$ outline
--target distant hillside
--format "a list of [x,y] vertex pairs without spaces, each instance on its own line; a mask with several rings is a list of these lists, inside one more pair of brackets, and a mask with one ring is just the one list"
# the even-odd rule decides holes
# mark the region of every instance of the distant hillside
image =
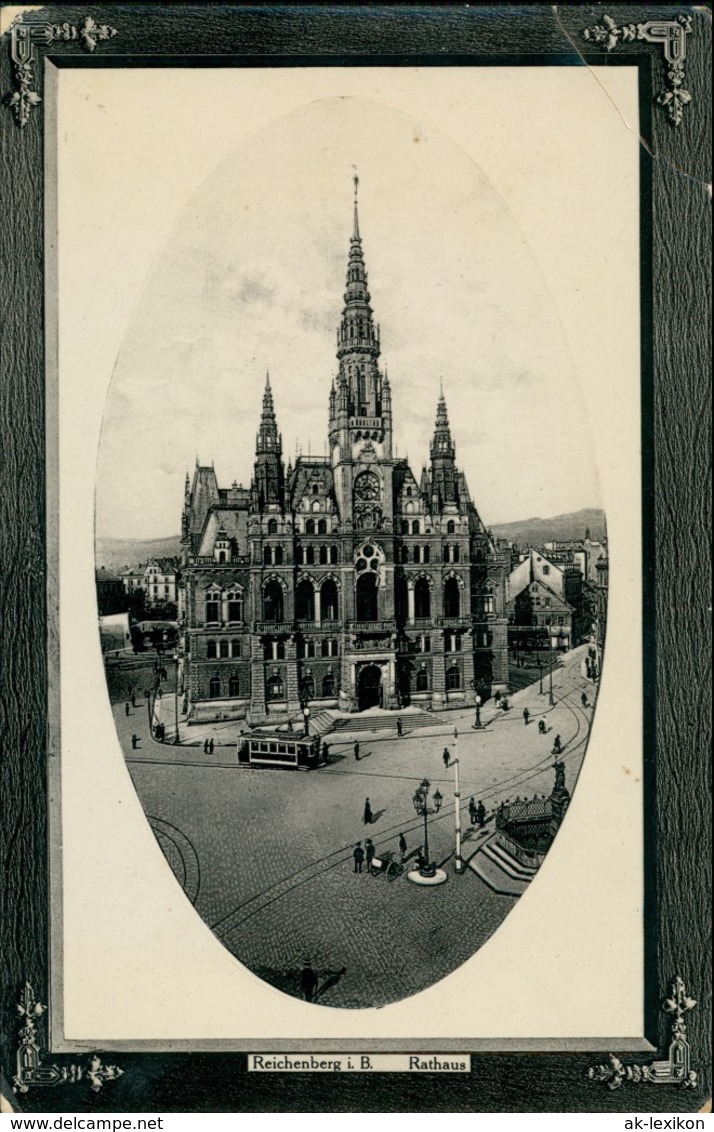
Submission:
[[599,509],[584,509],[576,512],[558,515],[550,518],[536,517],[504,524],[495,524],[490,528],[495,536],[523,545],[541,545],[546,541],[565,541],[583,538],[588,528],[592,539],[600,539],[606,537],[606,524],[605,513]]
[[[532,518],[504,524],[496,524],[491,527],[493,535],[523,545],[533,544],[538,545],[551,540],[565,541],[584,537],[585,529],[589,528],[591,537],[595,539],[604,537],[606,533],[605,513],[598,509],[584,509],[578,512],[563,514],[549,518]],[[180,555],[180,539],[177,535],[161,539],[119,539],[105,538],[97,540],[96,555],[96,565],[116,572],[125,567],[147,562],[151,557],[172,557]]]
[[96,545],[96,565],[116,572],[126,567],[148,562],[150,558],[156,557],[163,558],[180,556],[180,537],[176,535],[161,539],[126,539],[98,538]]

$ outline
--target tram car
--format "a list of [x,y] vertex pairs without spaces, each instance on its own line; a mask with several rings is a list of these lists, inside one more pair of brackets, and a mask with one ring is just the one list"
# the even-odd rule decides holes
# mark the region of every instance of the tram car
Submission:
[[237,745],[239,766],[274,767],[293,769],[316,769],[320,761],[320,736],[298,737],[283,733],[263,733],[239,737]]

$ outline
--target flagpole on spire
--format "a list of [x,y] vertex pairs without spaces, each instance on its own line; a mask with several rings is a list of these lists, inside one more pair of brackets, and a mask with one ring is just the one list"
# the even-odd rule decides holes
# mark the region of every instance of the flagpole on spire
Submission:
[[354,216],[353,239],[360,239],[358,212],[358,194],[359,178],[357,173],[356,166],[352,166],[355,171],[353,176],[354,192]]

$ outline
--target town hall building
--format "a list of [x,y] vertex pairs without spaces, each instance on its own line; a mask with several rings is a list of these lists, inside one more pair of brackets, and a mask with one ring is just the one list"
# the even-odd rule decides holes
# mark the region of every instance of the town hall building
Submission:
[[417,479],[405,459],[394,457],[391,391],[388,378],[380,367],[380,335],[373,318],[359,226],[355,178],[354,215],[342,316],[337,335],[337,372],[329,392],[328,457],[300,456],[285,465],[270,380],[266,380],[250,487],[219,488],[213,466],[197,466],[192,479],[187,475],[182,521],[183,682],[190,721],[245,718],[252,724],[298,718],[305,708],[355,712],[374,707],[399,710],[411,704],[435,710],[471,705],[508,686],[506,583],[510,565],[508,555],[498,552],[472,501],[463,471],[459,467],[443,394],[439,395],[429,461]]

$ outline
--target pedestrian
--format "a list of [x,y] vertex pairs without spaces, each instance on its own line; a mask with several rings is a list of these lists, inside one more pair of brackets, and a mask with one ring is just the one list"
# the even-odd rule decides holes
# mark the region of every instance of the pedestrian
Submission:
[[207,737],[204,741],[203,746],[203,751],[206,755],[208,753],[209,745]]
[[125,705],[125,715],[129,717],[130,711],[130,706],[128,702],[126,702]]
[[562,748],[561,743],[560,735],[556,735],[554,742],[553,749],[553,753],[557,754],[561,753]]
[[372,862],[376,854],[376,850],[372,840],[368,838],[365,842],[366,864],[368,872],[371,872]]
[[403,733],[403,724],[401,718],[398,717],[396,721],[396,728],[398,737],[402,737]]
[[497,690],[494,697],[494,701],[497,707],[500,705],[501,697],[501,692]]
[[523,711],[523,717],[525,726],[528,726],[530,715],[529,710],[526,706]]
[[479,828],[483,828],[485,826],[486,816],[486,810],[484,805],[482,801],[480,800],[477,806],[477,821]]
[[446,746],[443,751],[443,755],[442,756],[445,768],[449,769],[448,768],[450,763],[450,752]]
[[399,836],[398,846],[402,861],[405,859],[407,852],[407,842],[403,831]]
[[369,798],[366,798],[364,807],[363,818],[364,824],[368,825],[372,823],[373,816]]
[[212,755],[214,752],[214,740],[212,737],[209,742],[209,749],[208,753]]
[[469,800],[469,808],[470,824],[473,825],[477,824],[477,809],[475,801],[473,797]]
[[139,742],[139,737],[134,733],[131,738],[132,749],[137,749]]
[[588,698],[585,692],[583,692],[581,696],[581,701],[583,708],[587,708],[588,706]]
[[308,961],[305,961],[301,974],[301,988],[306,1002],[312,1002],[318,985],[318,979],[317,975],[310,965]]
[[353,850],[354,866],[354,873],[361,873],[365,855],[360,841],[358,842]]
[[131,697],[131,704],[132,708],[136,708],[136,699],[135,694],[136,693],[132,692]]
[[326,765],[328,763],[329,759],[330,748],[328,743],[324,742],[322,745],[322,755],[323,761]]
[[360,746],[359,742],[355,740],[354,745],[354,756],[356,761],[359,761],[360,757]]
[[538,724],[538,729],[540,734],[546,734],[547,728],[545,721],[541,719]]

